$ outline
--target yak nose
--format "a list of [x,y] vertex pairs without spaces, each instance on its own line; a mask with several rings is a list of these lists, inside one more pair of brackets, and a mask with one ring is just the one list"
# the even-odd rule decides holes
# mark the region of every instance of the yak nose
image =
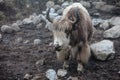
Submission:
[[61,50],[61,46],[59,44],[55,44],[54,47],[55,47],[55,51],[60,51]]

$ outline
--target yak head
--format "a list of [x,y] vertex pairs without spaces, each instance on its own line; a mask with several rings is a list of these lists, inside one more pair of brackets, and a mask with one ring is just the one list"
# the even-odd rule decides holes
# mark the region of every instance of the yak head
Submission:
[[68,46],[70,43],[70,38],[71,34],[70,34],[73,29],[75,29],[74,25],[79,21],[79,17],[78,10],[79,12],[78,8],[73,8],[69,10],[65,16],[64,14],[65,17],[62,16],[61,18],[56,20],[55,18],[55,20],[51,20],[49,16],[50,9],[48,9],[46,16],[46,17],[48,20],[49,21],[53,24],[53,28],[52,32],[53,32],[54,41],[53,45],[55,46],[55,50],[59,51],[60,50],[61,50],[63,46]]

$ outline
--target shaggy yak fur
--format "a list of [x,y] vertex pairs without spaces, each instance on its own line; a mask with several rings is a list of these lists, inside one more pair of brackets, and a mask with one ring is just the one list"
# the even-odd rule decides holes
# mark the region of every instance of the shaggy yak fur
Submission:
[[90,51],[90,47],[89,45],[93,32],[93,28],[91,19],[89,14],[87,10],[79,3],[73,3],[73,4],[69,6],[64,9],[63,14],[61,18],[56,20],[51,20],[49,16],[50,9],[49,8],[46,16],[49,21],[53,24],[53,30],[52,30],[54,38],[54,43],[55,47],[57,45],[56,51],[58,60],[62,61],[64,62],[63,67],[66,68],[70,66],[68,64],[69,60],[73,60],[77,62],[78,63],[77,68],[78,71],[82,71],[83,69],[83,64],[86,64],[88,61],[91,55]]

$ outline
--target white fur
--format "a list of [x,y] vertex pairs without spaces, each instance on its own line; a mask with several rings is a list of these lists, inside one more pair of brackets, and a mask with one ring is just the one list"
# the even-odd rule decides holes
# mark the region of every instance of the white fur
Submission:
[[67,39],[66,36],[65,32],[61,31],[53,31],[54,39],[54,45],[59,44],[59,46],[65,45],[64,46],[69,44],[69,40],[70,42],[69,37]]

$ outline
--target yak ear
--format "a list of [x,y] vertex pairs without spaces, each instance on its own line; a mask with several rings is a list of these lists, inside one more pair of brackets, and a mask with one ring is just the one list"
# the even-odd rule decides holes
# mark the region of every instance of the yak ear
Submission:
[[68,13],[68,18],[69,22],[73,23],[73,24],[77,23],[80,19],[80,11],[78,7],[74,7],[76,8],[71,8],[69,12]]
[[68,21],[73,24],[77,21],[76,20],[75,16],[70,16],[69,18],[68,16]]

